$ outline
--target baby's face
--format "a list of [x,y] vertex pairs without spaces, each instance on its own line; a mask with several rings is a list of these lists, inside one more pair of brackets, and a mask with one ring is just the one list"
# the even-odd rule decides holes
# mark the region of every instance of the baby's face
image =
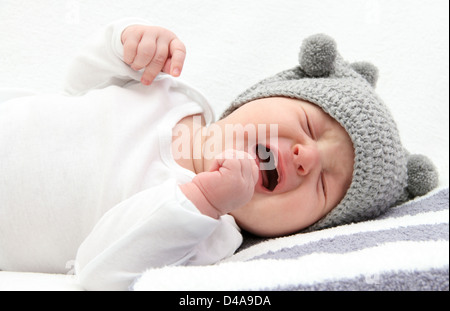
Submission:
[[[260,175],[252,200],[245,206],[231,213],[240,227],[255,234],[265,236],[277,236],[293,233],[307,227],[316,222],[333,209],[342,199],[351,184],[354,160],[354,149],[350,138],[342,126],[317,106],[304,101],[279,97],[274,97],[249,102],[221,121],[234,124],[251,124],[259,128],[257,134],[259,143],[265,134],[267,150],[260,144],[257,150],[263,150],[263,157],[257,159],[262,169],[265,164],[263,158],[269,156],[275,159],[276,170],[260,170]],[[270,124],[277,125],[277,139],[270,139]],[[266,125],[266,133],[262,132],[261,124]],[[253,148],[244,143],[243,148]]]

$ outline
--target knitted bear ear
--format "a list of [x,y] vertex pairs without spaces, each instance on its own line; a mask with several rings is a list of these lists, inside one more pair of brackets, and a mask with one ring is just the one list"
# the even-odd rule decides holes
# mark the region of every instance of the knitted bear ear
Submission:
[[355,62],[349,65],[366,80],[375,88],[377,80],[378,80],[378,68],[372,64],[368,62]]
[[302,44],[299,55],[299,62],[300,66],[307,75],[314,77],[319,77],[328,76],[334,69],[335,60],[337,55],[336,43],[332,38],[324,34],[316,34],[305,39]]
[[408,176],[407,180],[408,186],[407,185],[408,191],[413,197],[424,195],[433,189],[438,186],[438,175],[437,170],[429,158],[423,155],[413,154],[414,155],[409,155],[407,165],[407,172]]

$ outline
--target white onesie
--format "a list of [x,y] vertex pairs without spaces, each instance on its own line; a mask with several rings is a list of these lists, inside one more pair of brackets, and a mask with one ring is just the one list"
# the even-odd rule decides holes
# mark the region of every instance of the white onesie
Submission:
[[143,22],[136,20],[123,20],[109,25],[90,40],[82,52],[74,61],[68,75],[65,93],[20,96],[16,93],[0,92],[0,270],[63,273],[75,269],[82,286],[92,290],[125,290],[146,269],[168,265],[196,265],[211,264],[233,254],[242,242],[242,237],[233,217],[226,215],[217,220],[201,214],[179,189],[179,185],[191,181],[195,174],[177,165],[171,154],[172,129],[178,121],[187,116],[202,113],[207,123],[213,122],[213,114],[205,98],[197,91],[183,82],[161,73],[150,87],[139,83],[141,73],[133,70],[122,61],[124,51],[119,37],[126,26]]

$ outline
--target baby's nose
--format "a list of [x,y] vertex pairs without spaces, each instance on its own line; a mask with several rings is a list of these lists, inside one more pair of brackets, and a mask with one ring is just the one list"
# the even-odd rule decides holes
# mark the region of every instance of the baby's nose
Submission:
[[306,145],[296,144],[293,148],[292,153],[293,151],[293,158],[294,164],[297,169],[297,173],[302,176],[307,175],[316,167],[320,164],[319,158],[320,160],[319,152],[316,146],[312,145]]

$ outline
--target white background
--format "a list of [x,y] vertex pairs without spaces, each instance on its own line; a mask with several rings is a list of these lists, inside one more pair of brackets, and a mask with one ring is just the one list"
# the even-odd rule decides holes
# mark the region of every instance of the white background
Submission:
[[337,41],[339,52],[348,61],[370,61],[380,69],[377,91],[390,108],[399,126],[404,145],[412,152],[426,154],[436,163],[441,175],[441,185],[448,185],[449,137],[449,2],[445,0],[275,0],[158,0],[113,0],[28,0],[0,0],[0,87],[16,87],[48,92],[59,91],[69,62],[87,36],[105,24],[124,17],[137,16],[174,31],[187,46],[188,54],[182,78],[202,91],[211,102],[218,116],[243,89],[264,78],[296,65],[299,46],[305,37],[320,32],[327,33]]

